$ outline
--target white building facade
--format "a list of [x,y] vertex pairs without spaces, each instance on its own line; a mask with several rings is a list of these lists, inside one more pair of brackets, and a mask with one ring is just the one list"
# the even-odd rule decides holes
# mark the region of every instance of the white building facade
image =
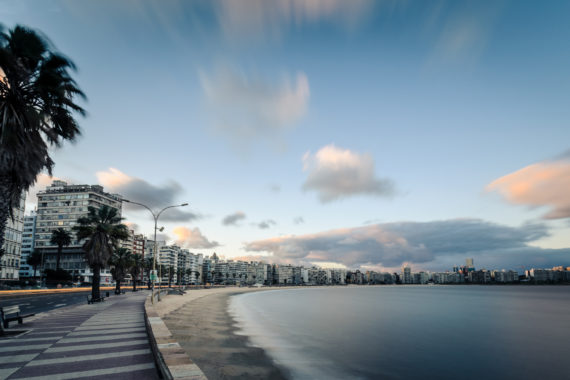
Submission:
[[[75,185],[56,180],[43,191],[38,193],[38,203],[36,224],[35,249],[44,253],[44,268],[49,269],[56,269],[56,260],[57,246],[50,243],[52,231],[61,228],[69,232],[72,238],[70,246],[63,248],[60,266],[71,274],[75,281],[92,282],[92,272],[86,261],[82,247],[83,243],[77,240],[75,233],[72,229],[76,224],[77,218],[88,216],[88,207],[100,208],[104,206],[108,206],[117,210],[121,217],[122,196],[104,192],[103,187],[98,185]],[[101,285],[110,284],[112,280],[109,269],[102,269],[101,274]]]
[[1,259],[0,276],[0,280],[19,280],[19,270],[21,257],[22,239],[22,235],[24,222],[25,200],[25,194],[21,194],[18,205],[13,209],[13,218],[9,217],[6,226],[4,233],[4,243],[2,247],[4,254]]
[[34,276],[34,272],[32,267],[26,263],[34,249],[35,238],[36,220],[37,217],[35,211],[31,214],[24,217],[24,220],[22,236],[22,244],[20,264],[19,274],[20,278],[30,278]]

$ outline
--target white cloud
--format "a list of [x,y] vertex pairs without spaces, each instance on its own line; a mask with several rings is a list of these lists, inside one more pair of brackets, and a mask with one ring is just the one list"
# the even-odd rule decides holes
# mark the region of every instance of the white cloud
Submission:
[[244,73],[233,69],[225,68],[217,70],[213,75],[200,72],[201,84],[213,117],[216,130],[238,147],[248,147],[250,143],[260,139],[267,139],[272,140],[280,138],[285,131],[291,129],[306,113],[310,93],[308,79],[304,73],[298,73],[294,81],[285,78],[279,84],[254,76],[248,76]]
[[180,226],[173,229],[173,232],[176,236],[176,245],[185,248],[204,249],[208,249],[218,247],[220,244],[217,242],[208,240],[201,232],[199,228],[189,228]]
[[320,200],[324,203],[355,195],[390,196],[394,194],[394,185],[390,179],[375,178],[373,158],[368,154],[360,154],[344,149],[338,148],[333,145],[329,145],[322,148],[314,155],[307,151],[303,158],[303,168],[307,173],[307,178],[303,186],[303,190],[313,190],[317,192]]

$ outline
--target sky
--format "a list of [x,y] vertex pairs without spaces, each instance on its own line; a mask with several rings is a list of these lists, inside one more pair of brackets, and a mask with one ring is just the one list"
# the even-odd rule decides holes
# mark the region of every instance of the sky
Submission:
[[[188,201],[189,207],[166,210],[158,222],[165,227],[163,238],[197,253],[271,262],[381,270],[394,270],[407,263],[414,270],[446,270],[472,256],[477,268],[508,269],[570,265],[570,106],[570,43],[569,2],[473,1],[376,1],[362,0],[124,1],[0,0],[0,20],[6,29],[20,23],[45,33],[56,49],[71,58],[79,68],[74,77],[87,96],[81,138],[54,151],[54,176],[72,183],[101,184],[107,190],[156,209]],[[135,231],[151,236],[154,227],[149,211],[126,205],[122,214]],[[43,173],[28,197],[28,209],[34,208],[36,193],[52,181]]]

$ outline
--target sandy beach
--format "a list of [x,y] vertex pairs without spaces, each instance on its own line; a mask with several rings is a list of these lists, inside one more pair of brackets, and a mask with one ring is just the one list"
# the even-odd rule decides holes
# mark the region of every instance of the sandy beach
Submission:
[[158,305],[157,310],[173,336],[190,357],[202,370],[209,379],[287,379],[288,375],[285,369],[278,367],[262,349],[250,346],[247,336],[236,335],[235,322],[227,310],[230,296],[246,292],[270,290],[266,289],[238,288],[230,287],[226,288],[188,290],[184,296],[170,295],[164,298]]

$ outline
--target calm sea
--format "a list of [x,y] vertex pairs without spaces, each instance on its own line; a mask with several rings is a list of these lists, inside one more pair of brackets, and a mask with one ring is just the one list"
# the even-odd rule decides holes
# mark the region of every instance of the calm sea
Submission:
[[369,286],[355,287],[309,288],[248,293],[232,297],[229,310],[237,321],[241,333],[249,336],[253,344],[262,348],[280,365],[289,369],[294,379],[436,379],[529,379],[570,378],[570,286]]

